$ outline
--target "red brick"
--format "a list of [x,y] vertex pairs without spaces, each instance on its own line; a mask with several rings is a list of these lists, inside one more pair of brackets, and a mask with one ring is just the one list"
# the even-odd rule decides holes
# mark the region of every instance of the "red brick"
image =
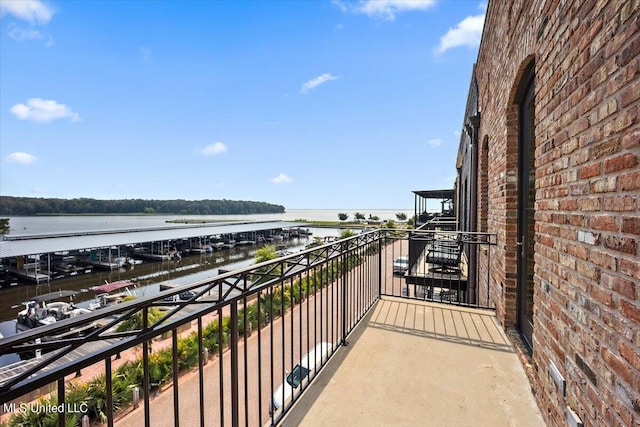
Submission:
[[621,258],[619,262],[619,271],[640,281],[640,262],[636,260],[630,260],[625,258]]
[[618,351],[623,358],[628,362],[633,365],[636,370],[640,370],[640,357],[639,350],[637,348],[622,340],[619,340],[617,347]]
[[[579,199],[577,203],[580,210],[585,211],[598,211],[602,209],[601,199],[597,197],[587,198]],[[613,209],[608,209],[611,210]]]
[[632,129],[624,135],[621,141],[621,143],[622,147],[627,148],[632,148],[632,147],[640,145],[640,129]]
[[591,250],[591,261],[596,264],[609,270],[615,270],[615,258],[611,255],[607,253],[597,250]]
[[595,146],[591,150],[591,157],[594,161],[603,157],[608,156],[617,152],[620,150],[620,137],[615,137],[607,141],[601,143]]
[[613,302],[613,297],[612,293],[595,286],[591,288],[590,294],[594,299],[595,301],[600,303],[608,307],[613,307],[614,303]]
[[627,153],[622,155],[612,158],[604,160],[604,173],[610,173],[618,171],[625,169],[632,168],[638,165],[638,156],[631,153]]
[[595,193],[614,192],[617,190],[617,186],[618,178],[615,176],[610,176],[608,177],[602,178],[591,181],[589,187],[591,193]]
[[621,67],[623,67],[633,60],[637,57],[640,51],[640,38],[635,38],[628,46],[624,48],[621,52],[616,58],[616,63]]
[[589,226],[594,229],[598,230],[617,231],[618,229],[618,225],[616,217],[609,215],[598,215],[596,216],[591,216],[589,219]]
[[636,190],[640,189],[640,173],[639,171],[619,176],[620,182],[620,191],[627,191]]
[[636,80],[636,81],[632,83],[624,89],[620,95],[621,107],[625,107],[636,101],[640,98],[640,80]]
[[578,174],[580,179],[585,179],[599,175],[600,175],[601,171],[601,167],[600,163],[597,163],[593,164],[587,165],[580,167],[579,172]]
[[609,249],[629,254],[636,255],[637,251],[637,243],[635,239],[623,237],[608,235],[603,240],[603,246]]
[[589,255],[589,251],[586,247],[579,245],[575,245],[571,244],[567,246],[567,253],[578,258],[583,260],[587,260]]
[[640,307],[636,304],[629,303],[628,301],[622,300],[621,305],[623,315],[628,319],[633,321],[638,324],[640,324]]
[[628,233],[633,234],[640,235],[640,217],[636,216],[637,217],[622,217],[622,224],[621,231],[624,233]]
[[620,277],[608,274],[602,275],[602,284],[613,291],[630,300],[636,300],[636,284],[634,281]]
[[577,204],[577,200],[572,198],[573,199],[561,200],[560,199],[560,204],[559,209],[563,211],[573,211],[577,210],[578,206]]
[[632,372],[627,363],[623,359],[609,351],[606,347],[602,347],[601,354],[603,360],[621,379],[629,384],[633,382],[632,376]]
[[612,196],[610,197],[605,197],[603,203],[603,209],[606,211],[618,212],[623,211],[635,211],[637,201],[636,197],[630,196]]

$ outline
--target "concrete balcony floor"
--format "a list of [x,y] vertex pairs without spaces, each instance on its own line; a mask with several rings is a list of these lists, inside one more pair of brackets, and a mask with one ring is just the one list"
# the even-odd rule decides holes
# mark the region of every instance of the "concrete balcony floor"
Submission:
[[545,426],[532,394],[529,383],[512,345],[499,325],[493,312],[384,296],[349,337],[349,345],[339,350],[283,421],[284,426],[356,426]]

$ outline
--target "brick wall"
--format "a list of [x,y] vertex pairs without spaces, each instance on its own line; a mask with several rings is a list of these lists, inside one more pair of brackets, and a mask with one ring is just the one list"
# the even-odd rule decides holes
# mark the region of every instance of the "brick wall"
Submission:
[[[476,69],[481,117],[479,136],[479,228],[498,235],[498,244],[489,261],[480,254],[479,265],[481,279],[490,270],[490,294],[497,307],[497,315],[506,328],[517,324],[517,280],[518,110],[516,99],[527,64],[535,63],[535,211],[533,388],[548,425],[566,425],[566,408],[570,406],[586,425],[640,425],[640,125],[640,0],[490,0]],[[566,380],[566,396],[559,391],[548,373],[552,361]]]

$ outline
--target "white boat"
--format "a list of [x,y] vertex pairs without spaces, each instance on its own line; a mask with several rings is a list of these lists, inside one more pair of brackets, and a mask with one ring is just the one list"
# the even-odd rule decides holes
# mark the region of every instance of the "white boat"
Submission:
[[[24,303],[25,309],[21,310],[18,314],[16,322],[16,333],[32,329],[40,326],[49,325],[65,319],[77,317],[91,312],[88,309],[76,307],[73,302],[73,298],[78,292],[66,290],[62,290],[34,297],[30,300]],[[68,299],[69,301],[61,301],[61,299]]]
[[[136,286],[132,281],[126,280],[122,280],[116,282],[106,283],[100,286],[96,286],[92,288],[96,295],[95,300],[89,304],[89,310],[95,310],[124,302],[125,298],[134,294],[128,289]],[[111,293],[113,292],[123,290],[124,288],[124,291],[116,293]]]
[[236,245],[236,241],[234,239],[230,239],[223,242],[222,248],[226,248],[228,249],[232,248]]

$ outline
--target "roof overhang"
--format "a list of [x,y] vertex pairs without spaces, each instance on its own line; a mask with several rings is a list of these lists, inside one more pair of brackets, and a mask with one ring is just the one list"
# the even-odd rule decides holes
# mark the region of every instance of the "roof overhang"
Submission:
[[426,199],[453,199],[455,195],[455,189],[445,189],[443,190],[434,190],[412,191],[416,195]]

